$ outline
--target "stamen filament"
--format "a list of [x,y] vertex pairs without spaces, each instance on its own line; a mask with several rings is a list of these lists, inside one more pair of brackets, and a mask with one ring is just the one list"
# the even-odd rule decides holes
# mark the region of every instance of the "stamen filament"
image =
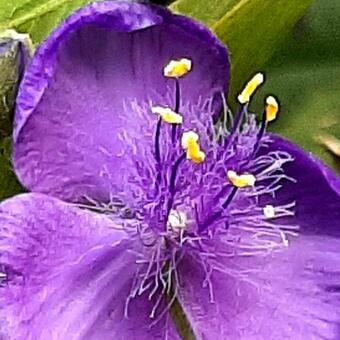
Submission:
[[159,117],[156,128],[155,137],[155,156],[157,163],[160,163],[160,134],[162,119],[163,118]]
[[232,200],[235,196],[239,188],[235,186],[233,186],[233,188],[229,195],[225,201],[222,205],[223,209],[226,209],[231,202]]
[[175,110],[173,111],[178,112],[179,112],[180,106],[180,88],[179,79],[177,78],[175,78]]
[[[175,78],[175,107],[174,111],[177,112],[179,112],[180,106],[180,88],[179,79],[177,78]],[[174,144],[176,140],[176,136],[177,124],[174,124],[172,128],[172,143]]]
[[186,158],[186,153],[183,153],[177,160],[174,164],[171,171],[169,187],[170,197],[168,201],[167,208],[166,221],[166,225],[169,218],[169,215],[171,211],[173,204],[174,197],[175,191],[175,185],[177,172],[180,165]]
[[240,105],[237,113],[231,130],[227,140],[227,145],[226,143],[225,149],[228,149],[232,144],[239,129],[244,116],[247,110],[247,104],[248,106],[247,102],[245,105]]
[[173,124],[172,129],[172,135],[171,140],[172,138],[172,144],[175,144],[176,138],[177,124]]
[[239,188],[235,186],[234,185],[226,200],[225,201],[221,206],[223,209],[220,210],[211,215],[199,226],[199,230],[200,232],[205,230],[208,226],[212,224],[212,222],[216,220],[221,217],[224,211],[229,205],[235,196]]
[[253,151],[252,156],[254,157],[258,151],[260,142],[263,136],[269,122],[273,121],[276,117],[278,113],[279,109],[279,104],[275,97],[271,96],[270,96],[266,98],[266,104],[264,112],[263,110],[261,125],[260,129],[258,133],[255,145]]
[[252,156],[253,157],[255,157],[257,153],[259,148],[260,142],[266,130],[268,123],[266,117],[266,111],[263,111],[261,123],[260,129],[257,135],[256,142],[253,149]]
[[186,153],[183,153],[177,160],[174,164],[171,172],[169,188],[171,194],[174,193],[175,186],[175,182],[177,173],[179,166],[186,158]]
[[226,149],[230,147],[234,140],[235,136],[238,131],[243,118],[247,111],[247,108],[251,97],[259,86],[264,82],[264,77],[262,73],[257,73],[246,85],[241,93],[238,97],[238,101],[240,104],[234,123],[227,142]]

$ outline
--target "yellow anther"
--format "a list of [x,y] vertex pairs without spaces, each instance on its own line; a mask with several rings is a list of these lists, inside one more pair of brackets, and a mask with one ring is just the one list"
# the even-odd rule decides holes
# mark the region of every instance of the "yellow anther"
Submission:
[[245,104],[249,102],[251,97],[256,90],[264,81],[264,75],[261,73],[257,73],[246,85],[241,93],[238,97],[238,101],[242,104]]
[[199,149],[198,143],[192,147],[191,147],[187,149],[187,159],[191,160],[193,162],[198,164],[203,162],[205,159],[205,153]]
[[181,58],[183,59],[176,60],[172,60],[168,63],[164,69],[164,76],[166,77],[175,78],[179,78],[185,75],[186,74],[191,70],[192,66],[192,62],[191,60],[186,58]]
[[205,153],[202,151],[200,149],[198,142],[199,137],[198,134],[193,131],[188,131],[183,133],[182,137],[181,142],[183,149],[185,149],[187,153],[187,159],[188,159],[195,163],[200,163],[204,161],[205,157]]
[[189,144],[193,144],[193,143],[197,144],[198,142],[199,137],[197,133],[193,131],[187,131],[182,134],[181,142],[183,150],[184,149],[188,149],[189,145]]
[[271,205],[266,205],[263,209],[263,214],[267,219],[274,218],[275,216],[275,208]]
[[169,108],[165,107],[155,106],[156,107],[152,107],[151,109],[153,113],[159,115],[162,119],[164,121],[167,123],[172,124],[182,124],[183,122],[183,118],[180,114],[173,111]]
[[279,111],[279,104],[275,97],[271,96],[268,96],[266,99],[266,109],[265,107],[266,113],[266,118],[267,122],[269,122],[275,120],[277,115]]
[[254,175],[250,174],[243,174],[239,175],[234,171],[230,170],[227,172],[227,176],[229,180],[235,187],[242,188],[249,186],[254,186],[256,179]]

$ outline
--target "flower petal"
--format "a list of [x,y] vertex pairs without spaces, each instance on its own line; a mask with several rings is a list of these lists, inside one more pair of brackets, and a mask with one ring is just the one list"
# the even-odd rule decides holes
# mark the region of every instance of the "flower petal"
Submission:
[[124,312],[136,269],[136,255],[132,250],[133,242],[127,239],[125,231],[118,228],[113,221],[104,216],[81,210],[70,205],[41,194],[25,194],[6,201],[0,205],[0,267],[2,274],[2,283],[0,287],[0,316],[1,330],[5,338],[16,339],[56,339],[150,339],[165,334],[172,326],[165,318],[153,327],[149,327],[150,321],[149,317],[153,301],[148,301],[148,295],[139,296],[130,301],[128,319]]
[[286,175],[295,179],[296,183],[286,181],[282,188],[278,191],[274,202],[287,203],[296,201],[296,223],[300,228],[300,233],[327,234],[340,236],[340,179],[325,165],[313,156],[304,151],[299,147],[278,136],[271,135],[272,143],[263,152],[278,150],[287,152],[294,157],[294,161],[286,165],[284,169]]
[[250,339],[259,340],[292,339],[300,340],[309,339],[338,339],[340,335],[339,327],[340,309],[340,240],[327,236],[308,236],[304,235],[291,242],[291,246],[280,252],[269,254],[264,257],[238,257],[221,260],[219,265],[208,275],[194,257],[184,260],[180,268],[180,278],[182,282],[180,300],[183,308],[196,334],[198,339],[228,339],[233,340]]
[[[193,59],[193,70],[181,80],[182,104],[203,102],[213,98],[215,115],[221,107],[221,93],[225,91],[228,81],[229,67],[227,51],[208,29],[188,18],[174,15],[164,8],[128,1],[110,1],[91,4],[73,14],[42,43],[26,73],[19,92],[15,122],[13,163],[17,174],[22,183],[32,191],[49,193],[70,201],[78,201],[85,195],[102,200],[108,198],[110,191],[125,192],[125,184],[121,174],[128,174],[130,170],[127,160],[131,155],[126,143],[131,131],[143,136],[146,123],[145,117],[136,113],[141,106],[148,108],[151,104],[166,105],[173,99],[174,80],[163,77],[162,70],[170,59],[185,57]],[[152,143],[152,136],[146,136],[142,143]]]

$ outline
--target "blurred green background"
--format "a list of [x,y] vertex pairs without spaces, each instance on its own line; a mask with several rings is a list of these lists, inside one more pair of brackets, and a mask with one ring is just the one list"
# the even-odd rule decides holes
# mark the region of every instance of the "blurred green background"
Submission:
[[272,130],[283,135],[299,144],[307,150],[311,151],[332,167],[340,171],[340,158],[327,151],[317,140],[320,135],[331,135],[340,139],[340,0],[316,0],[308,10],[305,15],[298,23],[283,45],[263,68],[267,78],[266,84],[258,93],[253,107],[260,111],[263,101],[263,96],[268,93],[274,93],[279,97],[282,109],[278,120],[271,125]]
[[[281,113],[277,121],[272,124],[270,128],[272,131],[280,134],[295,142],[325,161],[329,165],[340,173],[340,155],[334,155],[321,141],[330,136],[338,139],[340,144],[340,0],[315,0],[303,17],[297,24],[279,49],[260,71],[266,72],[266,82],[255,97],[252,109],[260,113],[262,109],[264,96],[269,93],[274,94],[280,99],[281,107]],[[173,1],[159,0],[153,1],[160,4],[168,4]]]

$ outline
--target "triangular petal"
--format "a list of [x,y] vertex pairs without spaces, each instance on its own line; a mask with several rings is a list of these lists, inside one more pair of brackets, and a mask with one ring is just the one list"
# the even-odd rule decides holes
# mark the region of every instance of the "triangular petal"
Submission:
[[339,323],[340,317],[340,240],[335,238],[318,236],[300,236],[287,248],[282,251],[263,257],[253,257],[221,259],[219,265],[211,272],[205,272],[198,260],[188,258],[184,260],[180,268],[180,276],[182,284],[180,288],[180,301],[187,316],[199,340],[221,340],[225,339],[236,340],[250,339],[257,340],[291,339],[298,340],[312,339],[316,340],[327,339],[338,339],[340,335]]
[[5,338],[34,340],[43,339],[59,340],[64,339],[145,339],[169,336],[176,340],[174,328],[167,315],[151,327],[150,313],[154,304],[153,300],[148,299],[148,293],[129,300],[131,287],[136,274],[136,252],[138,243],[128,239],[125,231],[121,229],[108,217],[82,210],[53,198],[39,194],[25,194],[6,201],[0,205],[0,267],[2,277],[0,291],[0,314],[1,330]]
[[[283,166],[285,176],[295,180],[280,182],[282,188],[268,198],[261,198],[259,203],[261,207],[265,204],[282,205],[296,202],[295,216],[273,218],[272,224],[278,223],[287,235],[283,246],[257,254],[255,245],[252,252],[230,252],[223,240],[214,237],[209,241],[213,246],[212,250],[185,257],[179,267],[180,284],[179,299],[198,339],[229,339],[233,340],[250,339],[258,340],[291,339],[338,339],[340,335],[339,321],[340,317],[340,217],[340,182],[334,173],[313,156],[306,153],[297,146],[277,136],[271,135],[272,143],[260,149],[264,155],[271,151],[288,153],[295,160]],[[300,227],[292,234],[289,229],[293,224]],[[252,241],[256,242],[258,236],[255,229]]]

